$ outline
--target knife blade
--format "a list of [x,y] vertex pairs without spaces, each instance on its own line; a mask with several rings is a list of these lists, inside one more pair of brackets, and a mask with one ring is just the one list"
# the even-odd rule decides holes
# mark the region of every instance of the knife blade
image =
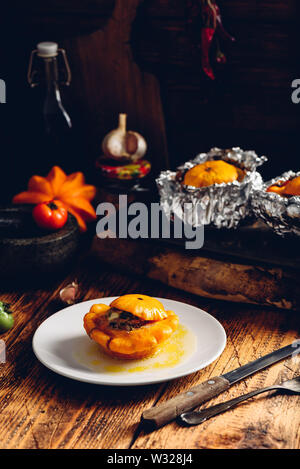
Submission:
[[292,355],[295,356],[300,353],[300,339],[291,344],[268,354],[236,369],[220,376],[214,377],[165,402],[158,406],[150,408],[143,412],[142,417],[142,422],[150,429],[155,429],[164,425],[173,420],[182,413],[190,410],[212,398],[224,391],[237,382],[279,361]]
[[223,374],[222,377],[228,380],[231,385],[242,379],[247,377],[258,371],[294,354],[297,355],[300,351],[300,341],[295,341],[295,342],[287,346],[277,350],[273,352],[236,369],[227,373]]

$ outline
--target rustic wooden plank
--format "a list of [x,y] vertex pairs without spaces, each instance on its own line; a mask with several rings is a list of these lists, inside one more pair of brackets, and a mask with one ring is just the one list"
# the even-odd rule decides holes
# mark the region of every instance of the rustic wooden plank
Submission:
[[[33,294],[31,303],[29,293],[24,293],[22,300],[13,293],[2,293],[1,297],[21,306],[17,324],[18,330],[13,330],[3,336],[9,345],[6,366],[0,365],[0,448],[128,448],[133,441],[133,448],[236,447],[297,447],[298,441],[297,431],[298,418],[296,397],[279,397],[263,401],[268,404],[254,411],[254,406],[261,405],[261,400],[233,411],[222,418],[223,426],[216,418],[203,426],[191,431],[172,424],[150,435],[141,434],[134,443],[134,438],[142,411],[154,405],[161,395],[166,399],[211,376],[232,369],[261,354],[266,353],[297,338],[298,316],[290,313],[286,316],[281,312],[257,310],[252,307],[222,303],[215,306],[208,301],[164,286],[150,280],[131,278],[99,268],[98,262],[87,261],[65,279],[63,285],[77,277],[81,288],[81,299],[121,294],[127,292],[141,291],[146,294],[166,297],[196,305],[209,311],[222,322],[228,335],[228,344],[221,358],[206,369],[188,377],[168,384],[126,389],[99,387],[76,382],[60,377],[49,371],[37,362],[31,349],[31,339],[36,326],[59,306],[54,301],[60,285],[59,281],[53,291],[44,292],[42,304],[36,309],[37,297],[43,293],[39,290]],[[270,371],[263,371],[246,382],[236,386],[221,399],[227,398],[265,384],[269,384],[279,376],[291,377],[297,363],[289,363],[275,365]],[[293,417],[292,428],[284,429],[281,414],[283,406],[287,411],[287,418]],[[283,432],[279,440],[277,432],[278,428]],[[269,438],[266,429],[272,433]],[[220,402],[220,397],[212,402]]]
[[[236,64],[240,65],[244,63],[250,64],[254,67],[259,64],[263,66],[291,67],[297,63],[297,48],[291,24],[276,24],[262,23],[258,27],[252,23],[240,22],[231,26],[231,31],[237,41],[229,46],[225,43],[221,43],[228,56],[228,63],[227,67]],[[195,68],[195,60],[201,61],[199,50],[195,48],[187,32],[186,22],[184,19],[174,22],[163,18],[160,22],[154,21],[150,23],[146,23],[145,28],[137,33],[139,40],[133,47],[137,52],[140,59],[144,62],[163,66],[172,65]]]
[[[251,87],[245,87],[245,95],[241,96],[236,90],[234,100],[232,95],[227,96],[223,95],[218,102],[207,103],[201,93],[196,90],[186,89],[185,85],[178,85],[175,90],[170,89],[168,96],[170,104],[168,110],[172,113],[179,108],[183,110],[182,117],[178,117],[176,123],[174,123],[171,137],[177,140],[180,138],[183,148],[188,146],[190,142],[196,147],[198,152],[202,152],[204,148],[203,140],[206,136],[201,136],[201,141],[197,140],[197,134],[199,137],[199,121],[195,120],[194,113],[196,110],[201,108],[201,116],[206,115],[212,119],[217,138],[221,137],[219,133],[225,130],[235,135],[233,140],[231,137],[231,146],[239,142],[240,136],[240,132],[248,130],[255,131],[257,136],[259,132],[282,132],[295,132],[297,129],[297,121],[298,107],[291,102],[291,93],[289,88],[283,89],[283,93],[279,93],[275,89],[273,94],[270,89],[266,89],[265,93],[258,102],[254,96],[255,90]],[[278,104],[286,116],[284,123],[282,120],[282,115],[278,114]],[[195,155],[188,152],[188,147],[185,152],[186,159],[190,159]],[[253,141],[248,143],[248,148],[254,148]],[[269,149],[269,154],[274,154]],[[183,142],[183,135],[185,138]]]
[[242,0],[220,0],[220,6],[225,17],[226,18],[249,19],[258,21],[263,19],[265,20],[282,22],[283,21],[289,21],[293,15],[297,12],[297,0],[264,0],[257,2],[246,2]]
[[[259,20],[261,19],[273,21],[285,21],[291,18],[291,10],[296,12],[296,0],[264,0],[257,2],[250,2],[242,0],[220,0],[219,3],[221,11],[225,17],[232,19],[238,19]],[[176,18],[181,18],[186,15],[186,7],[184,3],[176,0],[148,0],[145,5],[146,12],[153,17]]]
[[[183,428],[175,422],[151,433],[145,433],[141,427],[139,435],[132,446],[133,449],[147,448],[182,449],[277,449],[300,448],[300,427],[299,396],[279,395],[268,398],[265,394],[219,416],[213,418],[198,427]],[[222,322],[228,336],[227,346],[219,359],[204,370],[185,378],[173,381],[166,389],[158,404],[195,385],[212,377],[229,371],[276,349],[289,344],[298,338],[298,319],[296,313],[289,316],[282,312],[270,312],[250,308],[245,306],[220,304],[218,308],[208,307],[209,312]],[[273,384],[300,374],[300,357],[288,359],[272,366],[235,385],[226,392],[202,406],[204,408],[240,395],[255,389]],[[189,298],[189,303],[200,305],[194,299]]]
[[93,31],[102,27],[106,24],[115,6],[115,0],[94,0],[87,2],[66,0],[62,1],[57,0],[40,2],[32,0],[25,6],[23,2],[18,0],[12,4],[5,5],[4,15],[13,15],[14,19],[21,25],[36,33],[47,35],[54,37],[65,37],[70,34],[77,34]]
[[[269,167],[268,177],[274,177],[278,170],[292,168],[294,164],[294,155],[297,150],[297,131],[298,127],[297,106],[292,104],[290,84],[297,74],[298,67],[297,36],[299,18],[297,2],[293,0],[285,2],[281,0],[271,1],[249,2],[233,0],[219,2],[225,28],[236,38],[236,42],[231,44],[221,41],[221,48],[227,55],[227,66],[218,67],[215,63],[216,78],[214,82],[206,78],[201,68],[200,50],[193,47],[186,27],[187,11],[185,3],[174,0],[152,0],[144,3],[138,11],[133,46],[138,62],[143,67],[155,72],[160,80],[167,125],[168,144],[173,167],[192,157],[195,153],[208,150],[211,146],[229,147],[238,145],[264,152],[273,159]],[[283,163],[282,152],[287,156]],[[285,148],[280,141],[285,142]]]
[[[12,307],[20,306],[16,328],[2,336],[7,345],[7,363],[0,366],[0,448],[78,448],[82,447],[97,448],[124,448],[129,447],[139,420],[140,412],[148,405],[152,405],[160,393],[163,385],[148,387],[138,387],[134,389],[103,387],[74,382],[54,374],[38,363],[31,349],[31,340],[36,327],[50,314],[54,312],[60,307],[55,300],[62,284],[65,285],[76,277],[80,284],[80,296],[82,300],[105,296],[118,295],[126,292],[144,290],[140,282],[133,281],[119,275],[102,272],[95,275],[92,264],[88,263],[81,266],[80,270],[73,273],[61,283],[57,284],[53,291],[44,292],[43,303],[38,306],[37,297],[40,292],[33,294],[31,300],[28,295],[24,295],[22,304],[16,300]],[[16,295],[3,294],[0,298],[12,300]],[[125,422],[123,414],[128,415]]]
[[192,255],[188,252],[174,248],[163,247],[158,244],[139,240],[135,242],[128,240],[109,239],[101,240],[95,237],[92,250],[101,262],[105,262],[116,268],[142,275],[162,282],[176,288],[205,297],[243,303],[250,303],[274,306],[287,309],[299,309],[300,305],[298,273],[280,268],[241,264],[209,258],[201,254],[197,255]]

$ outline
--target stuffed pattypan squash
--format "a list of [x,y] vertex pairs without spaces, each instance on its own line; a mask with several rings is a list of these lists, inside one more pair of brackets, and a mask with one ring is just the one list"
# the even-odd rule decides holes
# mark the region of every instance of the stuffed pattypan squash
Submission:
[[213,160],[204,162],[193,167],[186,172],[183,183],[187,185],[199,188],[202,187],[206,187],[214,184],[229,183],[238,180],[242,179],[244,175],[242,170],[233,165],[222,160]]
[[140,359],[152,355],[158,346],[167,340],[174,332],[177,329],[179,320],[173,311],[166,311],[161,303],[156,299],[146,295],[138,294],[129,294],[120,297],[113,301],[110,305],[98,304],[93,305],[88,313],[84,316],[84,326],[87,333],[91,339],[98,343],[105,352],[113,357],[124,359]]

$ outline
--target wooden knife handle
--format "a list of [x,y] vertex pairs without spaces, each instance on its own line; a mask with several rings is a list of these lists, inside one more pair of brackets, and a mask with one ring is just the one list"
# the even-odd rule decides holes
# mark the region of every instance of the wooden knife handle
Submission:
[[228,389],[230,385],[229,381],[222,377],[214,377],[165,402],[158,406],[145,410],[142,415],[142,421],[148,426],[152,428],[158,428],[173,420],[182,413],[190,410],[202,403],[212,398],[222,392]]

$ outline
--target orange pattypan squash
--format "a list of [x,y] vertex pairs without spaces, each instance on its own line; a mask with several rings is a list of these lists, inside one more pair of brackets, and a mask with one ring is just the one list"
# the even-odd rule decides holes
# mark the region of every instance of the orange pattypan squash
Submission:
[[146,321],[155,321],[165,319],[168,315],[160,301],[152,297],[146,295],[138,294],[128,294],[120,297],[115,300],[111,303],[111,307],[126,311]]
[[61,188],[65,182],[67,178],[67,176],[63,170],[59,167],[55,165],[49,173],[46,179],[50,182],[52,189],[53,193],[54,193],[58,194]]
[[215,160],[211,161],[207,161],[204,163],[195,166],[186,172],[183,183],[187,185],[199,188],[209,186],[214,184],[227,183],[232,182],[241,178],[241,169],[240,171],[233,165],[226,162],[222,160]]
[[300,176],[298,176],[288,181],[283,181],[285,182],[279,181],[278,183],[268,187],[266,192],[273,192],[283,196],[300,196]]
[[86,230],[86,223],[96,219],[96,214],[94,209],[90,202],[96,196],[96,190],[95,186],[85,184],[85,179],[82,172],[77,172],[67,176],[64,171],[58,166],[54,166],[47,176],[43,177],[35,175],[31,177],[28,183],[28,190],[17,194],[13,199],[13,203],[18,204],[37,204],[43,202],[48,202],[54,199],[61,201],[65,205],[69,212],[73,214],[76,218],[82,232]]
[[289,181],[285,186],[284,192],[286,195],[297,196],[295,195],[300,195],[300,176],[297,177]]
[[268,192],[272,192],[276,193],[280,195],[284,193],[285,189],[285,184],[283,185],[278,184],[274,184],[274,185],[268,187],[266,191]]
[[[125,359],[140,359],[151,355],[157,348],[161,344],[167,340],[173,333],[177,329],[179,320],[173,311],[166,311],[161,303],[157,300],[145,295],[135,294],[137,295],[125,295],[113,301],[109,306],[102,304],[94,304],[84,318],[84,326],[86,331],[92,340],[96,341],[106,353],[113,357]],[[144,310],[140,303],[144,305]]]

